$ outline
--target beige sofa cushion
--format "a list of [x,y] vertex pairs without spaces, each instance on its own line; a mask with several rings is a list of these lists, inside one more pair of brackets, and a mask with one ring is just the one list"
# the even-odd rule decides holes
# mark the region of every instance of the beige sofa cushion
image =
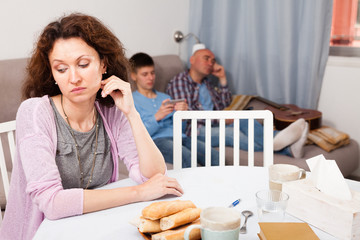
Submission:
[[184,71],[185,69],[185,65],[177,55],[162,55],[160,56],[154,56],[153,58],[155,66],[155,71],[156,75],[155,86],[154,86],[156,90],[161,92],[165,92],[168,82],[177,74]]
[[0,116],[0,123],[8,121],[15,120],[17,110],[21,102],[21,85],[25,78],[26,68],[27,63],[28,59],[23,57],[22,59],[2,60],[0,62],[0,83],[2,87],[0,89],[0,101],[1,105]]

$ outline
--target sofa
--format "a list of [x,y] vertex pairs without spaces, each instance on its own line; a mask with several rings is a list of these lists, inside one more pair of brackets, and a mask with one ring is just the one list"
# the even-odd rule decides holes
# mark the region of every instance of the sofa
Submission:
[[[308,167],[305,160],[323,153],[326,159],[331,159],[336,161],[338,166],[344,177],[348,176],[359,167],[359,162],[360,156],[358,143],[354,140],[350,138],[350,144],[329,152],[326,151],[316,145],[305,145],[305,155],[301,158],[295,158],[279,154],[274,154],[274,163],[292,164],[309,171]],[[155,85],[155,89],[164,93],[169,80],[178,73],[186,69],[185,65],[177,55],[162,55],[160,56],[154,56],[153,58],[155,65],[156,80]],[[265,109],[264,103],[258,100],[252,99],[245,108],[259,109]],[[233,153],[232,148],[226,146],[225,161],[227,165],[231,165],[233,160]],[[255,152],[254,156],[255,166],[262,166],[263,156],[262,152]],[[240,150],[240,165],[247,165],[247,152]]]
[[[15,120],[17,110],[21,102],[21,86],[26,74],[27,57],[22,59],[0,60],[0,100],[1,104],[0,113],[0,123],[8,121]],[[274,163],[286,163],[296,165],[306,170],[309,170],[305,160],[322,153],[328,159],[335,159],[342,173],[346,177],[359,167],[359,148],[358,144],[355,140],[351,139],[349,144],[333,151],[329,153],[320,148],[315,145],[309,145],[305,146],[305,154],[303,158],[294,158],[278,154],[274,154]],[[155,64],[156,80],[155,87],[157,91],[165,92],[167,84],[172,77],[185,69],[185,65],[177,55],[162,55],[153,57]],[[247,165],[247,153],[244,151],[240,151],[240,165]],[[262,152],[255,152],[255,165],[262,166]],[[232,148],[226,148],[226,164],[231,164],[232,160]],[[128,174],[124,165],[120,164],[120,177],[127,177]],[[248,104],[256,109],[261,109],[261,103],[256,102],[256,100],[253,100]],[[11,162],[7,163],[9,167],[8,171],[11,171]],[[171,169],[171,163],[167,165]],[[3,141],[5,145],[7,141]],[[0,192],[2,185],[0,184]]]

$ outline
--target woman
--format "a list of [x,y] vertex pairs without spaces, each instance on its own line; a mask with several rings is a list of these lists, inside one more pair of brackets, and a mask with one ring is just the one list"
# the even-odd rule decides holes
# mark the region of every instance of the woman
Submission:
[[[177,180],[164,176],[166,169],[164,159],[147,132],[134,105],[129,83],[127,81],[127,62],[121,42],[96,18],[80,14],[72,14],[46,26],[39,39],[28,66],[28,77],[23,88],[23,96],[28,99],[22,103],[17,113],[16,150],[17,155],[13,169],[9,196],[4,219],[0,234],[0,239],[31,239],[44,218],[55,219],[101,210],[134,202],[152,200],[167,194],[181,196],[183,191]],[[96,188],[117,180],[118,172],[118,158],[124,162],[128,169],[130,177],[141,184],[137,186],[106,190],[94,190]]]

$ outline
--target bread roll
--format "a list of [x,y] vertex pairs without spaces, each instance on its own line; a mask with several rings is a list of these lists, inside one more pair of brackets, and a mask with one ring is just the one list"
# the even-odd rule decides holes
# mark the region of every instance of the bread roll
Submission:
[[156,220],[173,214],[181,211],[187,208],[196,208],[196,206],[189,200],[175,200],[173,201],[167,201],[155,202],[146,207],[142,210],[142,215],[144,218],[152,220]]
[[162,231],[175,228],[176,227],[192,222],[199,218],[200,216],[201,209],[199,208],[188,208],[169,216],[160,219],[160,228]]
[[160,221],[158,220],[152,220],[146,219],[142,217],[140,217],[139,227],[138,225],[138,227],[140,232],[145,233],[154,233],[161,232],[160,225]]
[[[200,220],[198,220],[190,224],[184,225],[175,229],[171,230],[167,230],[156,234],[153,234],[151,239],[154,240],[184,240],[184,234],[187,227],[194,224],[200,224]],[[192,240],[196,240],[201,239],[201,233],[200,229],[194,229],[190,232],[189,237],[189,239]]]

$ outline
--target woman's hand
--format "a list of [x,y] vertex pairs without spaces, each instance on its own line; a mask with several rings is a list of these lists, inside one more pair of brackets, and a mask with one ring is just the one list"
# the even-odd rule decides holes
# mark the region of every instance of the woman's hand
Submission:
[[150,178],[149,180],[142,184],[137,186],[139,190],[140,198],[141,201],[147,201],[159,198],[165,195],[169,194],[174,195],[180,197],[184,193],[182,188],[176,179],[166,176],[162,174],[157,174]]
[[135,109],[130,83],[124,81],[114,75],[102,81],[101,80],[102,96],[104,98],[109,95],[112,97],[114,101],[116,106],[126,115],[128,114]]

